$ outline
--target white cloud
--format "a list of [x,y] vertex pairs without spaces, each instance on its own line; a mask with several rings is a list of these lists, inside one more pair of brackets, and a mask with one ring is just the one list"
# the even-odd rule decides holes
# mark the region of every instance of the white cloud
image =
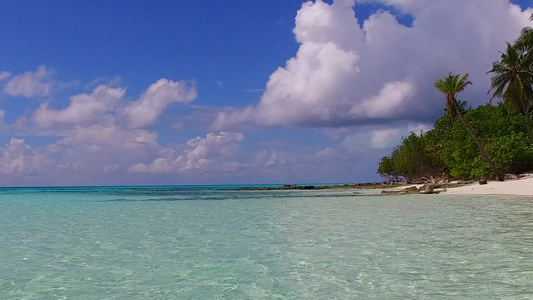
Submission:
[[[47,146],[48,151],[54,153],[55,160],[54,165],[59,175],[65,180],[71,180],[70,176],[78,176],[81,182],[89,179],[98,180],[105,174],[109,175],[124,171],[120,166],[128,166],[139,161],[154,158],[161,148],[157,142],[158,132],[136,129],[124,129],[114,125],[93,125],[88,127],[76,126],[68,130],[61,131],[56,134],[62,136],[56,143]],[[116,181],[124,178],[113,179]],[[106,183],[101,181],[100,184]]]
[[354,117],[381,118],[393,117],[395,115],[409,108],[406,102],[413,96],[414,90],[411,84],[407,82],[389,82],[384,85],[377,95],[370,98],[362,100],[358,107],[353,107],[348,114]]
[[287,157],[275,150],[262,150],[255,153],[254,154],[253,166],[263,168],[279,168],[285,166],[287,163]]
[[81,94],[72,96],[68,107],[57,110],[49,108],[49,103],[44,103],[34,112],[33,120],[40,128],[63,128],[74,125],[81,126],[103,125],[107,126],[121,124],[124,128],[137,129],[149,127],[156,121],[170,104],[177,102],[186,103],[195,99],[197,94],[195,88],[185,82],[176,82],[165,79],[160,79],[148,87],[138,100],[129,102],[124,101],[126,89],[118,87],[111,87],[107,85],[99,85],[89,94]]
[[98,119],[103,117],[113,110],[124,95],[126,90],[119,88],[111,88],[104,85],[100,85],[93,90],[91,94],[82,94],[70,97],[70,104],[67,108],[60,110],[53,110],[48,108],[48,104],[44,103],[34,112],[34,121],[41,127],[47,128],[57,124],[91,125],[96,123]]
[[432,127],[422,123],[416,124],[412,124],[393,124],[393,126],[366,126],[360,127],[345,134],[339,143],[340,147],[350,152],[363,153],[383,149],[390,149],[399,144],[402,138],[406,137],[412,133],[420,134],[423,131],[428,131]]
[[389,11],[377,11],[360,26],[352,8],[355,1],[337,0],[331,5],[319,0],[304,3],[296,16],[294,34],[300,46],[296,56],[288,60],[285,67],[281,67],[271,74],[266,90],[257,106],[220,113],[212,125],[216,129],[231,128],[244,122],[252,122],[269,125],[287,125],[336,127],[350,125],[403,120],[416,121],[429,116],[433,118],[442,113],[443,99],[433,87],[433,82],[451,71],[459,73],[470,73],[474,84],[461,98],[475,105],[487,102],[486,92],[490,83],[490,76],[485,75],[493,61],[499,58],[499,51],[505,47],[505,42],[515,40],[523,27],[530,25],[529,18],[533,10],[525,11],[505,0],[449,0],[445,1],[423,0],[399,0],[365,1],[387,4],[413,16],[413,26],[409,28],[399,23]]
[[1,73],[0,71],[0,80],[3,80],[8,78],[11,77],[12,74],[10,72],[6,71],[2,71]]
[[157,158],[148,164],[138,163],[131,166],[129,170],[134,173],[171,173],[194,172],[202,173],[221,172],[231,172],[239,169],[240,165],[238,162],[240,153],[239,147],[244,137],[242,133],[226,132],[208,133],[205,138],[197,137],[188,141],[183,152],[176,157],[174,151],[167,152],[165,156]]
[[9,143],[0,149],[0,174],[7,175],[22,175],[27,176],[43,174],[49,166],[49,162],[45,155],[27,145],[23,139],[12,138]]
[[204,176],[210,174],[234,174],[223,176],[242,176],[244,182],[249,182],[255,178],[267,178],[272,182],[290,181],[295,180],[295,176],[311,178],[326,178],[322,171],[333,172],[339,161],[344,161],[346,157],[331,147],[317,149],[313,147],[306,147],[290,140],[282,141],[283,145],[276,143],[260,143],[255,145],[259,150],[248,149],[248,152],[241,148],[244,138],[241,133],[229,132],[221,132],[219,133],[210,133],[205,136],[191,139],[186,143],[162,150],[156,159],[152,159],[147,163],[135,163],[128,169],[132,173],[170,174],[186,174],[191,176]]
[[[52,73],[44,66],[40,66],[35,72],[29,71],[22,74],[14,77],[9,80],[4,87],[4,92],[11,96],[21,96],[29,98],[34,97],[45,97],[50,95],[51,91],[52,84],[50,80]],[[9,74],[3,74],[6,75],[11,75]]]
[[[111,176],[116,173],[126,171],[120,166],[129,166],[140,161],[147,161],[166,151],[157,143],[158,132],[146,128],[153,124],[170,104],[177,102],[188,103],[196,97],[195,87],[185,82],[176,82],[165,79],[161,79],[149,86],[136,101],[128,101],[125,96],[126,92],[125,88],[100,84],[89,93],[71,96],[68,105],[61,109],[52,109],[50,103],[44,103],[34,112],[31,120],[38,128],[32,129],[29,122],[25,122],[25,118],[19,118],[17,125],[18,130],[35,134],[49,136],[55,136],[59,138],[57,142],[41,149],[47,153],[53,154],[54,158],[53,169],[63,176],[68,176],[67,180],[81,182],[86,178],[102,175]],[[189,164],[193,164],[194,154],[200,151],[201,147],[190,152]],[[197,164],[204,162],[199,158]]]
[[160,79],[149,87],[139,100],[129,104],[128,106],[124,108],[123,114],[129,127],[132,128],[142,128],[151,126],[168,106],[173,103],[187,103],[193,100],[197,97],[196,89],[192,86],[184,82],[176,82],[165,79]]
[[115,172],[120,169],[120,165],[116,164],[110,165],[112,164],[106,164],[103,169],[104,173]]
[[329,162],[339,157],[338,151],[337,151],[333,148],[329,147],[318,151],[314,154],[313,160],[317,162]]
[[157,133],[145,130],[134,130],[122,129],[116,126],[93,125],[89,127],[84,127],[78,126],[74,128],[61,140],[57,143],[64,145],[86,146],[90,149],[98,150],[107,147],[123,149],[132,149],[147,146],[157,146]]
[[122,84],[123,80],[123,79],[120,75],[116,75],[113,77],[101,77],[94,79],[90,82],[86,84],[85,83],[85,88],[88,89],[92,89],[97,86],[101,85],[105,85],[111,87],[118,87]]

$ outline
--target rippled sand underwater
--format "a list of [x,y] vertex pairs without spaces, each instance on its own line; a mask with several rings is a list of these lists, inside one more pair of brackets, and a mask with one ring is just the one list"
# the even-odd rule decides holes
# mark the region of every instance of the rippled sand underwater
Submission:
[[220,190],[215,187],[149,187],[145,188],[88,188],[0,189],[0,299],[451,299],[533,299],[533,198],[519,197],[422,195],[377,197],[369,191],[324,190],[320,191],[236,191]]

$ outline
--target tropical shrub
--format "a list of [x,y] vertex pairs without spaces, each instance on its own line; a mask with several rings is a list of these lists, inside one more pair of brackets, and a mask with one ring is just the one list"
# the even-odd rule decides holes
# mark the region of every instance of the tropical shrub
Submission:
[[[436,121],[432,130],[418,134],[413,133],[402,140],[401,144],[394,149],[390,156],[382,158],[377,172],[386,179],[404,177],[409,180],[416,180],[422,177],[451,177],[459,179],[477,179],[493,177],[494,173],[485,160],[481,157],[478,147],[465,127],[463,122],[457,118],[448,113]],[[527,134],[526,122],[520,113],[500,103],[496,107],[489,104],[464,111],[464,117],[485,147],[487,152],[496,168],[502,173],[519,173],[533,170],[533,145]]]

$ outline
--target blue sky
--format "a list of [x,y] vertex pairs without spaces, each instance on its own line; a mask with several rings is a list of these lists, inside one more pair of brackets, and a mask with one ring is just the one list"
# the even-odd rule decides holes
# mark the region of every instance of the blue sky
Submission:
[[[482,4],[477,0],[460,1],[398,0],[366,1],[354,5],[350,0],[308,2],[300,1],[158,1],[156,5],[149,1],[3,1],[0,14],[0,105],[2,120],[0,127],[1,185],[173,184],[361,182],[378,180],[375,170],[380,157],[388,153],[404,134],[429,128],[441,112],[438,95],[427,83],[450,71],[470,72],[477,85],[464,96],[474,105],[484,103],[488,79],[484,74],[506,42],[515,39],[521,28],[528,25],[528,1],[488,0]],[[455,10],[459,2],[463,10]]]
[[[195,78],[203,93],[198,102],[206,105],[237,104],[244,105],[248,103],[246,89],[263,89],[270,73],[285,62],[298,49],[291,31],[294,24],[294,15],[301,5],[301,1],[254,2],[250,1],[221,2],[215,1],[196,1],[190,2],[160,1],[157,6],[148,1],[88,1],[82,5],[68,1],[37,2],[33,1],[7,1],[1,14],[3,66],[14,72],[23,72],[43,64],[51,66],[64,77],[74,80],[89,81],[104,76],[112,77],[118,75],[127,78],[127,83],[133,93],[141,91],[143,87],[162,77],[169,78]],[[215,81],[223,81],[225,89],[218,89]]]

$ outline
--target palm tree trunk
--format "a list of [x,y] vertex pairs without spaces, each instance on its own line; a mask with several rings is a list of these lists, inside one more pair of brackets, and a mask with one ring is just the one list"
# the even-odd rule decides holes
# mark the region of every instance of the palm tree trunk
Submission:
[[456,113],[463,124],[463,125],[468,132],[469,133],[476,144],[479,150],[482,157],[493,171],[499,181],[503,181],[504,177],[502,173],[497,169],[491,160],[489,156],[485,150],[481,142],[477,137],[470,126],[467,123],[462,114],[458,108],[457,105],[454,105]]

